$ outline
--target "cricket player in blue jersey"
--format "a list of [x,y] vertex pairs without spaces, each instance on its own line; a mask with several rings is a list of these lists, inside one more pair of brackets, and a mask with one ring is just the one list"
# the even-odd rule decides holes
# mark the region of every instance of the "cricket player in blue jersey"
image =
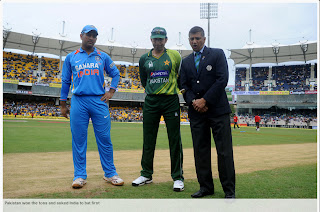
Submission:
[[[97,40],[98,30],[92,25],[86,25],[83,29],[80,35],[82,42],[81,48],[68,54],[63,65],[62,76],[62,83],[60,103],[62,116],[68,118],[68,114],[70,113],[70,125],[72,136],[72,146],[74,169],[74,177],[72,185],[73,188],[82,188],[86,183],[87,174],[86,167],[87,134],[89,119],[91,118],[94,130],[102,167],[105,173],[103,179],[114,185],[123,185],[124,181],[117,174],[113,159],[113,147],[111,141],[110,134],[111,122],[109,110],[107,102],[113,95],[116,90],[120,77],[119,71],[114,63],[106,53],[98,51],[94,46]],[[110,90],[106,92],[104,86],[104,71],[112,78]],[[65,103],[66,102],[71,84],[72,95],[70,112]]]

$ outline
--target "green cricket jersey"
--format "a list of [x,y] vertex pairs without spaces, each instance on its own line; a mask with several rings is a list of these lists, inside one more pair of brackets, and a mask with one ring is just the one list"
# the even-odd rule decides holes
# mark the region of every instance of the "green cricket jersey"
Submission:
[[179,90],[178,85],[178,78],[180,70],[181,61],[181,57],[179,53],[175,50],[165,49],[164,53],[158,58],[157,58],[152,55],[152,50],[142,56],[139,61],[139,69],[141,82],[143,87],[144,87],[147,94],[164,94],[169,95],[178,94]]

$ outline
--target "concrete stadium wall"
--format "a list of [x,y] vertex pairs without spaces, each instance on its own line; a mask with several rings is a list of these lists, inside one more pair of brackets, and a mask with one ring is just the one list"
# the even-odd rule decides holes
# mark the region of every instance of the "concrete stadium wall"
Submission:
[[[31,90],[27,90],[33,92],[29,95],[43,96],[58,97],[60,97],[60,93],[61,89],[59,88],[52,87],[46,86],[33,85],[27,87],[31,87]],[[18,85],[19,84],[3,83],[3,93],[17,94],[19,92]],[[69,95],[70,97],[72,96],[70,95]],[[22,94],[24,93],[19,93]]]
[[[47,96],[59,98],[60,96],[61,88],[56,88],[52,87],[35,85],[33,84],[30,91],[33,93],[30,95],[43,96]],[[120,92],[116,92],[113,97],[112,100],[125,101],[129,101],[144,102],[144,101],[146,94],[144,93],[138,93]],[[3,93],[6,93],[17,94],[18,88],[18,84],[4,83],[3,84]],[[185,103],[185,102],[182,95],[179,95],[179,99],[180,103]],[[71,92],[69,92],[68,98],[71,98],[72,96]]]
[[3,84],[3,93],[16,93],[16,92],[18,88],[18,84],[4,83]]
[[271,107],[274,106],[285,109],[291,108],[300,109],[316,109],[317,105],[317,95],[315,94],[302,94],[300,95],[238,95],[237,98],[237,108],[257,108],[266,109]]

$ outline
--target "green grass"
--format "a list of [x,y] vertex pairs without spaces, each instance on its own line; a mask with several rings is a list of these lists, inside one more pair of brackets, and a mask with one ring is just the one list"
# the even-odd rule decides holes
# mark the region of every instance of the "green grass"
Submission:
[[239,145],[249,145],[270,144],[268,145],[278,144],[313,143],[317,143],[317,131],[309,129],[297,129],[275,128],[260,128],[259,132],[255,130],[255,127],[242,127],[244,128],[233,130],[232,134],[233,138],[234,144]]
[[[27,119],[26,122],[3,122],[3,149],[4,153],[16,153],[39,152],[52,152],[71,151],[71,135],[69,122],[65,121],[49,120],[35,120]],[[254,127],[244,127],[240,129],[232,130],[233,138],[233,144],[238,146],[247,145],[262,145],[283,144],[306,143],[317,143],[317,130],[293,129],[267,128],[261,128],[261,131],[257,132]],[[111,130],[111,138],[115,150],[142,150],[142,124],[136,123],[119,123],[113,122]],[[160,125],[157,142],[157,149],[168,149],[168,141],[165,125]],[[183,125],[181,129],[182,140],[183,148],[192,148],[192,141],[190,127]],[[93,130],[92,124],[89,124],[88,135],[88,151],[93,150],[97,150],[97,147]],[[48,123],[51,121],[60,123]],[[214,142],[211,143],[214,147]]]
[[[260,171],[244,174],[238,174],[236,180],[237,198],[317,198],[317,164],[312,165],[289,167],[278,169],[264,171]],[[47,152],[52,152],[71,151],[71,135],[69,122],[65,121],[49,120],[35,120],[27,119],[26,122],[7,122],[5,118],[3,125],[3,150],[5,154],[10,153]],[[41,194],[23,197],[22,198],[112,198],[153,198],[157,199],[170,198],[190,198],[190,195],[199,189],[199,185],[197,180],[186,179],[185,184],[185,191],[177,193],[172,191],[172,182],[156,183],[140,187],[132,187],[130,182],[126,182],[125,186],[121,187],[115,187],[108,184],[104,187],[93,190],[73,190],[72,192]],[[261,131],[257,132],[254,127],[243,127],[240,129],[232,130],[233,140],[233,144],[237,146],[252,145],[275,145],[282,144],[317,143],[317,130],[295,129],[267,128],[261,128]],[[116,123],[112,123],[111,134],[114,150],[142,150],[142,124],[136,123]],[[157,144],[157,149],[168,149],[168,140],[165,125],[160,125],[159,130]],[[181,131],[183,148],[192,148],[192,141],[191,137],[190,126],[181,126]],[[91,123],[88,130],[88,151],[97,150],[97,147]],[[215,185],[215,195],[205,198],[224,198],[224,193],[218,179],[214,179]]]
[[[263,199],[270,198],[274,199],[297,198],[317,198],[317,165],[314,164],[309,165],[290,167],[278,169],[252,172],[254,173],[240,174],[236,175],[236,194],[237,198],[252,198]],[[23,199],[32,198],[41,198],[56,199],[74,198],[78,199],[87,198],[93,199],[100,198],[106,199],[111,198],[123,199],[127,198],[132,199],[139,199],[143,198],[152,199],[166,199],[164,198],[176,199],[191,198],[190,195],[199,189],[199,183],[195,180],[185,180],[185,191],[181,192],[172,192],[172,182],[158,183],[153,183],[148,185],[137,187],[131,186],[131,182],[127,182],[123,187],[116,187],[108,184],[103,188],[87,191],[89,190],[75,190],[72,192],[41,194],[23,197]],[[214,179],[215,187],[215,195],[205,197],[206,199],[211,198],[224,198],[224,193],[218,179]]]

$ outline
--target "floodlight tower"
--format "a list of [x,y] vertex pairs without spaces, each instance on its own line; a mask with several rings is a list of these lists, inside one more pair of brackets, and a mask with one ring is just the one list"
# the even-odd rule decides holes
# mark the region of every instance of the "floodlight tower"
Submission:
[[182,43],[181,45],[181,32],[179,32],[179,43],[176,44],[179,49],[177,50],[181,55],[182,51],[181,49],[183,45]]
[[306,58],[306,53],[308,50],[308,43],[307,45],[308,40],[301,40],[303,41],[299,41],[302,52],[303,52],[305,64],[306,62],[307,59]]
[[208,37],[207,35],[208,41],[208,47],[210,47],[210,19],[214,18],[218,18],[218,3],[200,3],[200,18],[203,19],[208,19]]
[[61,37],[66,37],[67,35],[67,33],[66,35],[64,31],[65,27],[65,22],[63,19],[62,24],[62,33],[59,33]]
[[3,26],[3,49],[4,49],[8,38],[11,31],[12,27],[10,27],[8,23],[5,24],[8,26]]
[[139,46],[134,42],[131,46],[132,46],[131,53],[133,57],[133,60],[132,65],[134,65],[134,59],[135,55],[137,52],[137,48],[135,47]]
[[280,43],[277,43],[275,40],[275,42],[270,45],[272,45],[273,53],[275,54],[276,60],[277,66],[278,64],[278,55],[280,51],[280,45],[279,47]]
[[39,41],[41,33],[38,33],[38,29],[34,29],[36,30],[32,32],[33,34],[32,39],[33,45],[34,43],[33,50],[32,54],[34,55],[35,54],[35,50],[36,46]]
[[59,39],[60,48],[60,52],[59,59],[60,59],[59,66],[59,72],[60,70],[59,74],[61,77],[62,73],[62,55],[63,47],[65,42],[64,39],[67,35],[67,33],[66,35],[64,31],[65,27],[65,22],[63,19],[62,24],[62,33],[59,33],[59,34],[61,37],[61,39]]
[[113,32],[114,28],[112,26],[111,33],[111,39],[108,40],[111,45],[108,45],[108,48],[110,52],[110,56],[112,59],[112,52],[114,49],[114,44],[115,40],[113,38]]
[[[249,91],[249,86],[252,85],[252,54],[254,50],[253,48],[248,48],[248,51],[250,59],[250,63],[249,72],[247,72],[246,80],[248,84],[247,83],[246,90],[247,91]],[[252,30],[250,28],[249,33],[249,42],[247,42],[247,45],[251,47],[253,47],[253,42],[251,40],[251,34]]]

